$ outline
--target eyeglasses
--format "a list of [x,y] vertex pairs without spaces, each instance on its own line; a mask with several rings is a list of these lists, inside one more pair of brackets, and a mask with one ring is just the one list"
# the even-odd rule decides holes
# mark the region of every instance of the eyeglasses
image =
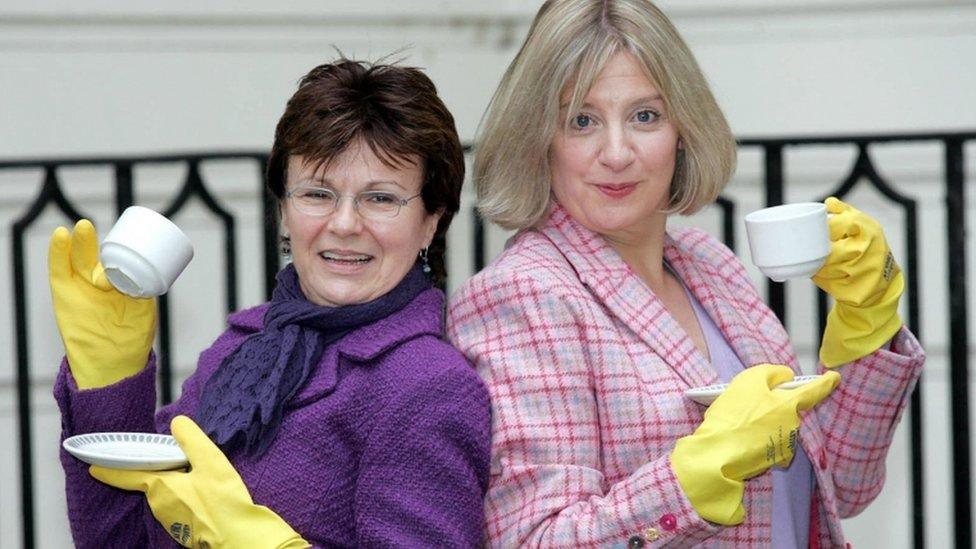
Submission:
[[411,200],[418,198],[421,194],[414,195],[408,198],[401,198],[394,193],[387,191],[364,191],[353,196],[340,194],[330,189],[315,187],[300,187],[286,192],[285,196],[293,201],[295,207],[298,211],[311,216],[322,217],[332,214],[339,208],[341,200],[345,197],[351,196],[356,211],[365,218],[374,219],[389,219],[397,216],[402,206],[406,206]]

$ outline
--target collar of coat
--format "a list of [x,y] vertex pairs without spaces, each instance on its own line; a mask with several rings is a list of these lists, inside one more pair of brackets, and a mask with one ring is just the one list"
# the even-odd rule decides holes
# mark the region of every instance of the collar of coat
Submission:
[[[646,285],[603,237],[585,228],[557,204],[553,203],[547,220],[537,230],[550,240],[576,271],[580,280],[607,309],[650,347],[692,387],[707,385],[720,381],[715,370],[661,301]],[[712,319],[746,367],[761,363],[785,364],[797,369],[788,336],[780,323],[760,299],[741,264],[731,251],[708,234],[698,229],[680,229],[666,234],[664,245],[664,258]]]
[[[442,338],[444,295],[439,289],[432,288],[423,291],[402,309],[382,319],[354,330],[338,341],[335,345],[327,347],[318,368],[313,371],[304,385],[288,405],[292,407],[298,407],[322,398],[332,393],[337,386],[339,375],[339,357],[343,356],[357,362],[368,362],[377,358],[383,353],[417,337],[431,335]],[[255,332],[263,329],[265,312],[270,304],[265,304],[237,312],[228,317],[229,326],[245,332]]]
[[[444,296],[440,290],[433,288],[423,291],[403,308],[382,319],[354,330],[342,338],[336,345],[339,353],[358,361],[372,360],[382,353],[406,341],[422,335],[433,335],[441,338],[443,331],[443,318]],[[238,312],[228,316],[229,325],[247,332],[254,332],[263,329],[265,313],[268,307],[268,303]]]

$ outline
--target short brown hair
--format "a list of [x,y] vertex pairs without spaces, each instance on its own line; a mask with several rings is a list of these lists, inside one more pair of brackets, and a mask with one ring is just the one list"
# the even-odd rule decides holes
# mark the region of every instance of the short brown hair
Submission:
[[[520,229],[534,225],[544,217],[550,198],[549,149],[558,127],[567,125],[607,60],[618,51],[628,52],[636,58],[665,101],[669,118],[674,122],[684,147],[678,153],[668,211],[690,215],[715,199],[730,178],[736,163],[735,139],[692,54],[668,18],[648,0],[548,0],[540,7],[522,47],[505,73],[483,119],[475,149],[473,177],[482,216],[507,229]],[[559,118],[559,100],[567,85],[574,89],[566,119]]]
[[460,196],[465,170],[463,151],[452,116],[439,97],[432,81],[419,69],[391,64],[376,64],[342,58],[334,62],[317,66],[302,78],[277,125],[266,176],[267,189],[279,202],[283,201],[286,186],[288,157],[301,154],[307,162],[317,162],[326,166],[360,138],[388,166],[395,168],[412,162],[411,158],[419,157],[423,173],[421,196],[427,213],[442,213],[428,253],[434,283],[441,284],[446,276],[445,253],[447,229],[460,206]]

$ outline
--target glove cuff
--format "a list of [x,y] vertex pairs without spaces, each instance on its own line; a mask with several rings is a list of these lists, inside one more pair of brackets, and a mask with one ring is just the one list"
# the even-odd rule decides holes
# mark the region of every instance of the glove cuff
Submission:
[[108,361],[100,361],[79,352],[74,352],[71,347],[66,344],[66,355],[68,366],[78,389],[92,389],[106,387],[138,373],[147,365],[151,349],[147,349],[141,360],[134,357]]
[[308,549],[312,547],[310,543],[296,534],[293,538],[286,541],[278,545],[276,549]]
[[713,461],[709,457],[707,442],[693,435],[689,435],[678,440],[671,456],[671,467],[684,493],[697,513],[704,519],[711,522],[728,526],[740,524],[744,519],[745,514],[742,504],[745,483],[727,478],[722,474],[721,467],[710,467]]
[[[265,546],[271,549],[304,549],[312,546],[300,536],[288,523],[272,510],[262,505],[250,504],[250,508],[244,513],[237,517],[243,524],[249,524],[251,539],[261,539],[270,542]],[[235,543],[229,546],[237,546]]]
[[869,307],[857,307],[837,301],[828,316],[820,351],[820,361],[828,368],[834,368],[857,360],[873,353],[893,337],[902,326],[902,321],[898,313],[898,304],[904,289],[904,273],[898,272],[886,291],[878,301]]

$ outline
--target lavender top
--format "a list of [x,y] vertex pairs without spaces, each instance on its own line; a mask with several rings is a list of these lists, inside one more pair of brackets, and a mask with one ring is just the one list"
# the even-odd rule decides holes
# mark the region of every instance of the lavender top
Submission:
[[[315,547],[475,547],[483,541],[483,498],[488,482],[490,435],[489,402],[485,386],[460,353],[442,339],[443,294],[434,288],[421,293],[403,309],[379,321],[354,330],[329,347],[297,395],[286,405],[280,431],[266,453],[257,459],[236,451],[227,456],[243,479],[255,502],[273,510]],[[177,401],[155,412],[155,359],[151,355],[147,367],[134,376],[102,388],[79,391],[64,360],[53,392],[62,411],[62,437],[97,431],[168,432],[170,419],[177,414],[194,415],[203,385],[222,361],[250,335],[262,329],[266,304],[229,316],[229,328],[200,356],[196,372],[188,378]],[[61,450],[61,461],[65,471],[68,511],[76,547],[177,547],[154,518],[142,493],[123,491],[100,483],[88,475],[88,466]]]
[[[787,469],[777,468],[772,469],[773,487],[772,548],[808,548],[810,513],[814,484],[814,478],[812,466],[802,446],[798,443],[794,458]],[[712,364],[723,382],[729,382],[738,373],[744,369],[744,365],[724,337],[718,327],[691,292],[685,288],[685,292],[693,307],[707,344]]]

